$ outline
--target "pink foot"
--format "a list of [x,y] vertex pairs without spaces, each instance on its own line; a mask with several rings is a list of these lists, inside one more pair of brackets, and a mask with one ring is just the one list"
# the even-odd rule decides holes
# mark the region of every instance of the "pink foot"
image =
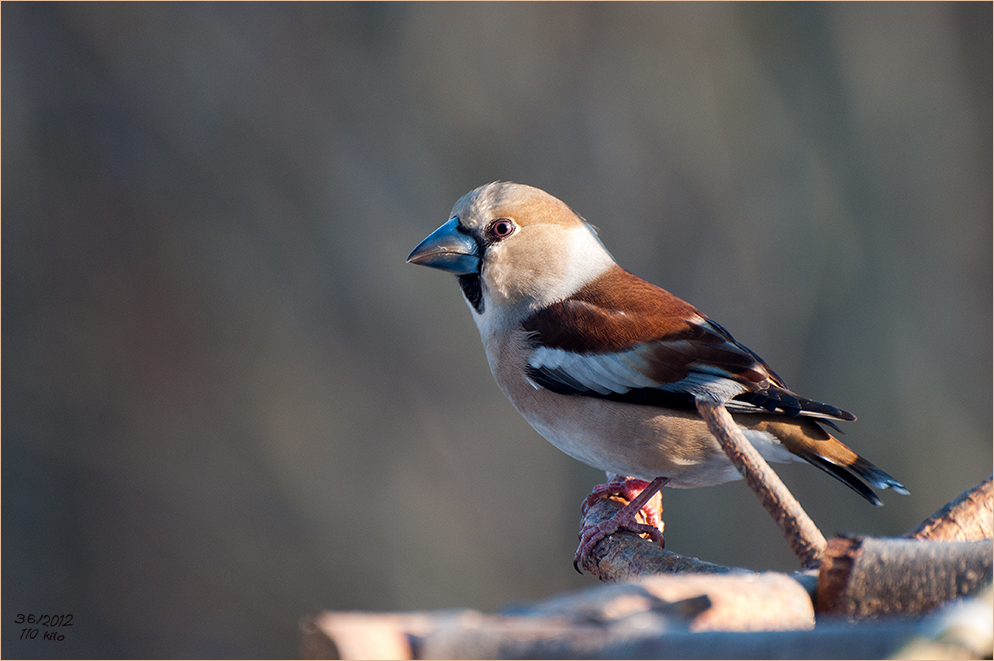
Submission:
[[[651,540],[663,545],[664,541],[658,526],[658,517],[654,509],[646,507],[648,502],[670,479],[659,477],[648,483],[643,480],[627,479],[623,482],[614,482],[597,486],[591,494],[584,500],[583,507],[584,512],[600,498],[611,495],[621,496],[631,501],[609,519],[594,526],[585,527],[581,532],[580,543],[574,558],[574,566],[579,573],[581,567],[592,563],[591,554],[596,545],[604,538],[620,530],[625,530],[641,534],[647,534]],[[648,524],[638,523],[635,518],[641,510]]]
[[[603,484],[596,485],[592,491],[584,500],[581,505],[581,511],[585,514],[592,505],[602,498],[614,496],[619,496],[630,502],[650,484],[650,482],[635,478],[626,478],[620,481],[614,481]],[[660,521],[656,509],[648,504],[640,509],[645,523],[656,528],[660,528]]]

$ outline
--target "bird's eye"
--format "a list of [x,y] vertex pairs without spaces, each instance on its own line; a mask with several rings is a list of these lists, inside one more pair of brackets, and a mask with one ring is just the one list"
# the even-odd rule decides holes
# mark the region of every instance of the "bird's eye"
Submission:
[[511,220],[502,218],[495,221],[490,225],[489,232],[495,239],[502,239],[512,234],[515,229],[515,225]]

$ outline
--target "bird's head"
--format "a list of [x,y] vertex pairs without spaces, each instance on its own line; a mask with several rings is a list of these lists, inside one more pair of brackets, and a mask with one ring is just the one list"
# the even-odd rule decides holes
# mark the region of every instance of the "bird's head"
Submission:
[[488,306],[518,310],[522,313],[547,306],[572,294],[613,265],[614,261],[599,240],[593,228],[563,202],[540,189],[510,182],[495,182],[475,189],[457,201],[446,222],[417,246],[408,258],[408,262],[445,270],[457,275],[466,298],[477,314],[483,315]]

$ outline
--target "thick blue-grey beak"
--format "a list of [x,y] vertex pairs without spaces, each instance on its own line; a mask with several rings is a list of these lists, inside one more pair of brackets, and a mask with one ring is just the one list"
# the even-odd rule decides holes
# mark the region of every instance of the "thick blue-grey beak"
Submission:
[[457,218],[453,218],[438,228],[420,243],[407,258],[407,262],[448,271],[460,275],[479,273],[480,259],[477,242],[470,236],[458,230],[459,222]]

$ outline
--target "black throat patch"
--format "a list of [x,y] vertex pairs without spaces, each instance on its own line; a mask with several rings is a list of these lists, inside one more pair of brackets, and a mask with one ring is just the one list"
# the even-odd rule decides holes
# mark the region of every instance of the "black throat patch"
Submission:
[[482,293],[482,285],[480,281],[480,275],[475,273],[471,273],[457,276],[458,282],[463,294],[472,307],[478,314],[482,315],[484,311],[484,303]]

